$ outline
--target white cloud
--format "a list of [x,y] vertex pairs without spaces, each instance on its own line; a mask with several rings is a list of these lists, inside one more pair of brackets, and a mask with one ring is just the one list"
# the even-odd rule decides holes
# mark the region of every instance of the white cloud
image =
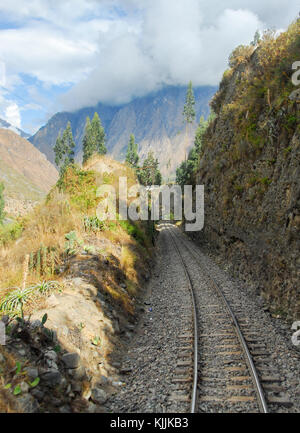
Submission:
[[129,33],[128,29],[124,28],[113,36],[111,31],[107,34],[102,33],[101,44],[99,44],[99,56],[98,65],[88,78],[74,87],[63,99],[66,109],[75,109],[83,106],[92,105],[99,101],[107,103],[119,104],[130,101],[133,97],[143,95],[166,84],[175,85],[186,85],[188,81],[192,79],[194,85],[213,85],[217,84],[226,66],[228,57],[233,48],[240,43],[249,43],[257,29],[265,26],[252,11],[240,9],[236,10],[224,9],[215,18],[213,22],[207,22],[205,14],[198,0],[189,0],[187,8],[186,2],[174,2],[170,0],[152,0],[151,3],[144,2],[143,18],[140,24],[140,32]]
[[[66,109],[74,109],[102,102],[119,104],[157,89],[164,84],[184,85],[191,79],[195,85],[217,84],[227,64],[228,55],[237,44],[250,42],[256,30],[268,27],[285,28],[298,14],[298,0],[291,0],[282,7],[282,0],[229,0],[225,2],[217,0],[66,0],[59,2],[55,0],[0,0],[0,20],[18,24],[12,28],[0,29],[0,60],[5,61],[7,76],[7,87],[12,88],[22,80],[21,74],[32,76],[47,86],[70,83],[75,85],[62,100]],[[42,104],[37,100],[33,99],[33,103]]]
[[5,120],[14,126],[21,128],[21,119],[20,110],[17,104],[13,102],[10,104],[9,104],[5,110]]

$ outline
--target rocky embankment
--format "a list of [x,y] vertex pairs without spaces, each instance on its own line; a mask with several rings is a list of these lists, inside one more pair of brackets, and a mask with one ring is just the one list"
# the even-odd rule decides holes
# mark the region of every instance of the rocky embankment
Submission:
[[299,116],[300,102],[291,79],[293,62],[298,61],[300,20],[275,39],[272,35],[265,37],[256,49],[249,47],[239,48],[231,59],[231,69],[225,72],[219,90],[211,103],[217,117],[210,125],[205,137],[195,183],[205,185],[205,229],[196,237],[203,245],[208,244],[235,275],[252,282],[253,289],[264,297],[274,315],[279,315],[292,320],[300,317],[299,282],[300,254],[300,141]]
[[[44,298],[35,300],[32,311],[25,319],[11,319],[7,316],[1,317],[6,329],[6,345],[0,347],[0,362],[2,385],[0,391],[0,412],[51,413],[77,413],[82,412],[95,413],[108,412],[111,408],[105,404],[109,397],[118,392],[123,383],[119,375],[120,366],[119,359],[131,340],[144,291],[140,289],[138,296],[132,295],[122,272],[117,263],[117,257],[121,253],[116,246],[109,244],[110,248],[114,248],[116,263],[101,256],[84,252],[68,260],[61,269],[62,277],[58,286]],[[141,288],[149,277],[147,262],[141,257],[139,275]],[[109,280],[119,285],[120,296],[112,296],[105,290],[104,283]],[[108,247],[109,240],[103,247]]]

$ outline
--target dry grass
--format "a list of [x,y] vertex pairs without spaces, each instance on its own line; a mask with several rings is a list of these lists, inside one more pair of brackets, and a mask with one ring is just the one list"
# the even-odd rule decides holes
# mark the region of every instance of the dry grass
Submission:
[[17,360],[13,356],[13,355],[7,352],[4,347],[0,345],[0,355],[2,355],[4,359],[4,362],[0,363],[0,413],[17,413],[22,411],[18,404],[15,397],[11,393],[9,390],[4,389],[5,385],[12,383],[17,384],[16,379],[14,379],[12,371],[15,367]]
[[[68,170],[59,188],[53,188],[45,202],[37,207],[23,222],[24,229],[20,238],[15,241],[8,242],[0,248],[0,299],[16,287],[20,287],[24,278],[24,261],[25,257],[39,250],[41,246],[54,250],[57,257],[63,259],[66,241],[65,235],[74,230],[78,238],[83,240],[86,245],[97,245],[98,240],[105,239],[112,245],[112,250],[114,250],[114,245],[127,245],[123,248],[120,266],[128,279],[136,283],[137,279],[137,272],[135,268],[136,257],[147,254],[146,248],[151,244],[142,246],[143,242],[147,242],[147,238],[144,234],[142,227],[116,222],[107,223],[104,230],[93,234],[87,233],[84,228],[83,219],[86,215],[95,215],[96,208],[99,201],[96,196],[97,185],[105,183],[112,185],[118,190],[118,181],[120,176],[127,176],[129,186],[136,183],[135,173],[128,167],[109,158],[97,156],[87,163],[84,170],[77,168]],[[57,278],[53,275],[39,275],[36,271],[31,271],[26,278],[27,286],[44,280]],[[116,251],[105,251],[105,255],[116,255]],[[137,241],[133,239],[131,235],[137,236]]]
[[[68,205],[68,197],[56,191],[54,191],[52,200],[47,203],[39,206],[27,217],[25,223],[25,228],[21,236],[18,240],[0,248],[0,287],[4,288],[16,286],[20,285],[22,279],[24,258],[28,254],[37,251],[42,245],[47,247],[54,248],[60,253],[64,250],[65,234],[73,230],[81,230],[82,223],[79,215],[71,211]],[[36,282],[35,276],[29,274],[27,282],[30,283]],[[1,294],[3,294],[3,288]]]

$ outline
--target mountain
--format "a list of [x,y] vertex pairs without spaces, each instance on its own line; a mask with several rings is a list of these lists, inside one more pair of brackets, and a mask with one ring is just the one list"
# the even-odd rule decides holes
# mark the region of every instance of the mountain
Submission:
[[[29,140],[42,152],[46,155],[50,162],[54,163],[54,154],[53,149],[59,132],[65,128],[68,121],[70,121],[76,145],[76,160],[82,162],[82,141],[86,118],[88,116],[92,117],[97,110],[105,129],[107,138],[106,144],[109,154],[118,160],[124,160],[129,139],[131,133],[133,133],[139,146],[139,154],[142,161],[151,148],[159,159],[161,171],[165,177],[174,172],[177,166],[185,157],[184,147],[185,131],[182,114],[187,89],[183,87],[176,87],[170,86],[144,97],[138,98],[127,104],[120,106],[108,106],[101,103],[94,107],[84,108],[73,113],[67,112],[57,113],[33,136]],[[194,89],[196,104],[196,120],[199,121],[201,115],[208,116],[209,112],[209,101],[216,91],[215,87],[206,86]],[[191,147],[196,126],[196,122],[190,132],[189,141]]]
[[16,133],[22,137],[28,139],[30,136],[31,135],[14,126],[5,120],[1,119],[0,120],[0,128],[7,129],[12,131]]
[[29,208],[36,202],[41,200],[55,183],[58,178],[58,173],[56,169],[41,152],[36,149],[30,142],[8,129],[0,129],[0,182],[3,182],[5,186],[5,195],[6,209],[8,213],[21,214]]

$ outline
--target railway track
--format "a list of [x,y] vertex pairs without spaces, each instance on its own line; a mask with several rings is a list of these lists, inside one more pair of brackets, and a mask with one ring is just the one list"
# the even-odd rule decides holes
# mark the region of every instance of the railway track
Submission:
[[170,399],[174,401],[182,401],[189,412],[260,412],[265,413],[269,411],[266,394],[271,405],[289,404],[286,398],[276,397],[282,390],[278,384],[279,378],[270,367],[271,362],[265,346],[261,340],[259,329],[252,330],[255,324],[251,324],[237,301],[230,299],[230,293],[223,290],[208,271],[196,246],[190,242],[177,228],[170,224],[163,224],[164,228],[169,232],[175,249],[181,262],[183,271],[186,277],[193,314],[192,323],[186,333],[179,336],[179,360],[175,370],[173,382],[174,389]]

